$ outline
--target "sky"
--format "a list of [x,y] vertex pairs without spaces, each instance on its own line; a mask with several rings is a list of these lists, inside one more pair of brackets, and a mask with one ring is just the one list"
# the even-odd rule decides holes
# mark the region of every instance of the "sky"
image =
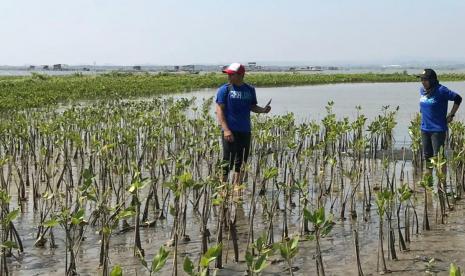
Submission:
[[57,63],[72,64],[127,65],[144,64],[163,65],[202,64],[222,64],[235,61],[244,62],[255,61],[264,63],[355,64],[394,64],[404,62],[429,60],[465,63],[465,1],[460,0],[300,0],[135,0],[0,0],[0,65],[52,64]]

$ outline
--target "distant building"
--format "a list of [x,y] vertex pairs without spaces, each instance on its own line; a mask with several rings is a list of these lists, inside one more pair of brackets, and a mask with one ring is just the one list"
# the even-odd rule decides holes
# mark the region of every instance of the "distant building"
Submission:
[[295,71],[323,71],[323,67],[321,66],[305,66],[303,67],[295,68],[294,70],[290,69],[290,70]]
[[181,69],[180,68],[179,66],[174,66],[174,71],[177,72]]
[[50,70],[49,65],[44,65],[42,66],[43,70],[49,70],[49,68]]
[[184,71],[192,73],[195,72],[195,65],[183,65],[185,66],[181,66],[181,71]]
[[53,66],[53,70],[60,70],[61,71],[63,69],[62,64],[54,64]]
[[246,65],[246,70],[250,71],[254,71],[258,69],[257,67],[257,63],[255,62],[248,62],[247,67]]
[[34,70],[35,68],[35,66],[34,65],[30,65],[29,68],[29,70]]
[[142,69],[141,66],[136,66],[138,65],[134,66],[133,65],[133,70],[141,71],[140,70]]

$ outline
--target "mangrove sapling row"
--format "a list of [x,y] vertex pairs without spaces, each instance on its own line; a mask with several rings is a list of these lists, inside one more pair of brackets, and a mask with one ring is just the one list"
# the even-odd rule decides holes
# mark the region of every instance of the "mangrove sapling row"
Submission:
[[[352,121],[347,117],[338,119],[333,110],[334,103],[328,103],[327,112],[322,121],[297,122],[293,115],[253,117],[254,129],[250,161],[244,167],[245,174],[244,183],[239,187],[240,197],[230,182],[222,182],[222,157],[220,147],[220,130],[210,113],[212,98],[197,106],[195,99],[158,98],[145,102],[117,101],[96,103],[88,106],[73,106],[61,112],[46,109],[12,113],[0,123],[0,184],[8,200],[2,202],[2,222],[17,215],[25,219],[21,212],[37,213],[35,246],[52,251],[64,248],[67,257],[63,267],[67,275],[79,273],[80,263],[88,261],[77,252],[89,246],[89,240],[99,240],[99,256],[96,265],[103,275],[111,275],[112,242],[116,235],[124,236],[133,250],[126,257],[137,256],[141,270],[146,266],[148,273],[167,273],[168,269],[176,276],[183,270],[190,275],[207,274],[213,265],[219,269],[245,259],[244,269],[251,275],[257,275],[267,269],[273,269],[271,258],[285,260],[287,271],[292,275],[298,262],[292,261],[307,253],[298,250],[299,246],[309,243],[316,248],[314,272],[324,275],[332,267],[323,265],[321,249],[327,242],[320,237],[337,233],[339,226],[327,218],[334,217],[356,224],[379,220],[379,258],[381,271],[387,271],[388,260],[384,258],[384,243],[386,239],[389,259],[403,258],[396,251],[396,238],[401,252],[407,250],[413,234],[419,234],[418,216],[424,215],[424,231],[431,228],[428,218],[430,210],[428,193],[433,187],[433,176],[421,175],[422,158],[418,151],[418,142],[412,143],[414,161],[403,160],[399,165],[394,157],[393,138],[397,108],[383,107],[379,115],[371,121],[362,114],[361,108],[357,106],[357,117]],[[449,166],[449,178],[439,175],[453,194],[440,185],[446,207],[452,194],[457,198],[463,192],[465,139],[460,121],[451,126],[450,140],[454,166]],[[3,223],[2,270],[7,274],[14,246],[21,250],[21,236],[12,223]],[[170,235],[164,241],[159,235],[155,238],[160,244],[165,243],[149,266],[145,258],[156,251],[145,243],[146,237],[162,227]],[[354,231],[354,247],[358,264],[363,263],[361,251],[373,250],[358,243],[358,235],[369,235],[369,233]],[[418,141],[419,132],[413,130],[418,122],[414,119],[411,130],[412,141]],[[372,209],[373,199],[377,205],[378,217]],[[198,245],[198,250],[186,252],[186,248]],[[438,166],[449,160],[432,160]],[[417,187],[425,196],[416,197]],[[363,274],[361,266],[357,265],[359,275]],[[302,239],[311,235],[313,242]],[[30,201],[32,208],[25,208]]]
[[[30,108],[46,107],[77,100],[118,99],[132,97],[152,96],[176,92],[199,90],[205,88],[216,88],[224,83],[224,76],[220,73],[197,74],[195,75],[162,73],[154,74],[144,73],[140,74],[116,72],[89,76],[81,74],[65,76],[52,76],[35,73],[30,76],[19,77],[15,76],[0,76],[0,110],[5,111]],[[385,74],[366,73],[362,74],[305,74],[293,73],[273,74],[252,74],[248,74],[248,82],[259,87],[267,87],[340,83],[383,82],[417,82],[416,76],[401,73]],[[465,74],[444,74],[439,77],[444,81],[456,81],[465,80]]]

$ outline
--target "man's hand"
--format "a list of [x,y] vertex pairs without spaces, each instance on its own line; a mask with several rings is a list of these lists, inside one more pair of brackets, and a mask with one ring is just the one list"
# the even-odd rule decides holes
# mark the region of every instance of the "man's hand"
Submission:
[[234,137],[232,132],[229,130],[225,130],[224,133],[224,139],[228,142],[230,143],[234,141]]
[[448,116],[447,114],[446,120],[447,118],[447,123],[451,123],[453,121],[454,115],[453,114],[449,114]]

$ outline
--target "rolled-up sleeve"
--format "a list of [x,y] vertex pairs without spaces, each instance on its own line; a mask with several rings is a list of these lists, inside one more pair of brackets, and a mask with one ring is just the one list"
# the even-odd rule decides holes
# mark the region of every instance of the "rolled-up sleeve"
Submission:
[[218,89],[216,97],[216,103],[219,104],[225,104],[225,96],[227,90],[227,86],[223,86]]
[[449,89],[447,89],[447,99],[450,101],[454,101],[454,103],[460,105],[462,101],[462,97],[460,95],[453,91]]
[[251,105],[254,106],[252,105],[257,105],[258,103],[256,96],[256,92],[255,88],[252,88],[252,98]]

